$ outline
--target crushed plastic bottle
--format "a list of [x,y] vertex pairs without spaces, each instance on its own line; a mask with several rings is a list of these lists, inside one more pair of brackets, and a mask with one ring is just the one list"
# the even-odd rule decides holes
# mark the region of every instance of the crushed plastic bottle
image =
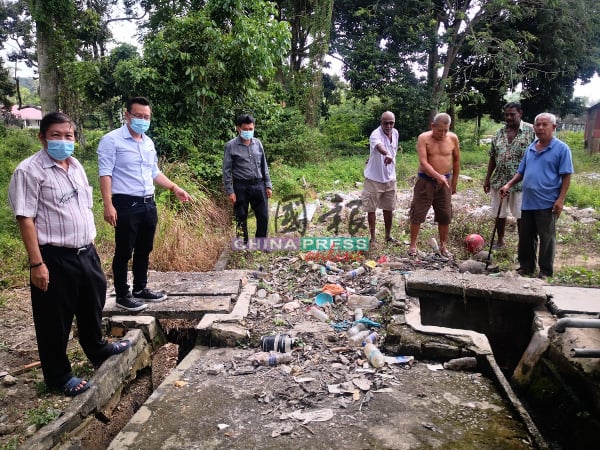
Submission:
[[363,318],[363,312],[361,308],[356,308],[354,311],[354,317],[355,321],[357,321]]
[[250,356],[249,360],[253,362],[255,365],[274,366],[287,363],[292,361],[292,355],[289,353],[267,352],[258,352],[251,356]]
[[349,337],[353,336],[359,333],[359,332],[367,330],[367,326],[365,324],[361,323],[357,323],[350,328],[346,331],[346,336]]
[[373,367],[378,368],[382,367],[385,363],[385,357],[375,345],[371,342],[367,342],[363,348],[364,353],[367,358],[369,362]]
[[385,300],[383,299],[387,298],[391,297],[391,292],[388,288],[384,286],[375,294],[375,297],[380,300]]
[[349,279],[353,279],[365,273],[366,269],[362,266],[361,266],[348,272],[346,272],[345,278]]
[[366,340],[370,334],[370,330],[363,330],[355,334],[348,338],[348,344],[353,347],[362,347],[365,342],[366,344]]
[[376,345],[377,341],[378,337],[379,339],[379,334],[376,332],[372,332],[365,338],[364,342],[366,343],[369,342]]
[[379,307],[383,303],[377,297],[373,296],[368,296],[353,294],[348,297],[347,302],[347,306],[354,309],[358,308],[365,309],[374,309]]
[[329,316],[324,311],[319,308],[315,306],[311,306],[313,307],[309,308],[308,313],[312,316],[324,322],[329,322],[330,320]]
[[330,261],[326,261],[325,266],[326,270],[335,273],[340,273],[344,272],[344,270],[338,267],[336,263]]

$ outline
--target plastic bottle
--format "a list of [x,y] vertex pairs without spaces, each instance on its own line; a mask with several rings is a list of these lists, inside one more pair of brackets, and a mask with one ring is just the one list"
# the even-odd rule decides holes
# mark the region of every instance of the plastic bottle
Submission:
[[430,242],[433,252],[438,255],[441,255],[440,249],[436,239],[435,238],[431,238]]
[[354,320],[357,321],[363,318],[363,312],[361,308],[356,308],[354,311]]
[[371,332],[364,340],[365,343],[369,342],[376,345],[377,340],[379,337],[378,333],[376,332]]
[[329,316],[323,311],[317,307],[316,306],[312,306],[308,311],[310,315],[324,322],[329,322],[330,320]]
[[321,276],[325,276],[327,275],[327,271],[325,266],[318,264],[313,264],[311,268],[314,271],[318,271]]
[[365,324],[361,323],[357,323],[346,331],[346,336],[349,337],[353,336],[357,334],[362,331],[367,330],[367,326]]
[[261,346],[262,350],[266,352],[270,351],[274,351],[282,353],[289,353],[293,345],[294,341],[289,335],[285,334],[279,334],[279,333],[273,336],[261,336]]
[[380,300],[382,300],[390,296],[391,296],[391,291],[386,287],[382,287],[375,295],[376,298]]
[[343,272],[343,269],[339,268],[335,263],[330,261],[326,261],[325,266],[327,270],[335,273],[339,273]]
[[254,362],[257,365],[271,366],[275,366],[279,364],[284,364],[292,361],[292,356],[290,353],[264,352],[260,352],[251,356],[250,360]]
[[357,347],[361,347],[367,338],[369,336],[370,332],[369,330],[363,330],[352,336],[348,338],[348,343],[350,346]]
[[369,362],[373,367],[378,368],[382,367],[385,363],[385,357],[373,343],[368,342],[364,345],[363,350]]
[[347,302],[347,306],[351,308],[374,309],[378,307],[383,303],[377,297],[373,296],[366,296],[353,294],[348,297]]
[[353,279],[362,274],[365,273],[365,268],[362,266],[359,267],[350,271],[346,273],[345,278],[352,279]]

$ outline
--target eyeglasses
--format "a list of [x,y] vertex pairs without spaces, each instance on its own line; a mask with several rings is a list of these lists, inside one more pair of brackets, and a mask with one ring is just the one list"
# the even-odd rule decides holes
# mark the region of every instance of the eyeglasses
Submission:
[[131,114],[130,112],[131,117],[133,118],[146,120],[150,120],[151,116],[150,115],[136,114]]
[[383,121],[382,123],[385,125],[394,125],[395,123],[395,121]]

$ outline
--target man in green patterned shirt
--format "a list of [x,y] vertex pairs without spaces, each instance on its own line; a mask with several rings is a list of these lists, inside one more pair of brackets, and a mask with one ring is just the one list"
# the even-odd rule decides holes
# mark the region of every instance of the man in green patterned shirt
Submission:
[[[513,176],[517,171],[525,150],[536,137],[532,125],[521,120],[522,114],[521,104],[517,102],[509,102],[504,107],[505,126],[498,130],[492,141],[489,153],[490,157],[486,176],[483,187],[486,193],[491,193],[492,199],[491,210],[493,214],[497,214],[501,199],[499,191]],[[520,224],[522,195],[522,187],[520,182],[512,188],[510,195],[503,203],[496,221],[496,227],[498,234],[497,242],[493,247],[498,248],[504,247],[505,243],[504,239],[507,214],[507,210],[510,209],[511,214],[517,221],[517,228]]]

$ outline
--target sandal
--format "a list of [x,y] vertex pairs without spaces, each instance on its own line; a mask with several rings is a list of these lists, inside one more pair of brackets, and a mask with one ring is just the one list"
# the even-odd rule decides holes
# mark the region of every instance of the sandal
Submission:
[[116,355],[122,353],[131,346],[131,342],[129,340],[125,339],[117,342],[107,344],[105,351],[106,355],[111,356]]
[[440,255],[446,258],[451,259],[455,256],[454,255],[446,249],[442,249],[444,250],[440,250]]
[[409,249],[408,252],[408,256],[413,258],[417,257],[418,254],[418,250],[416,249]]
[[63,385],[63,392],[65,396],[73,397],[78,395],[86,391],[91,387],[91,383],[84,379],[73,376]]

